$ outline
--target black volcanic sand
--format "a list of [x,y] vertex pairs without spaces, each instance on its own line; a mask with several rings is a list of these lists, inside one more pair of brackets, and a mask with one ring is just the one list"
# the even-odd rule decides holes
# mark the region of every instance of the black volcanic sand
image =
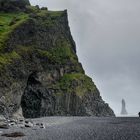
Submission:
[[[35,123],[40,123],[44,122],[45,128],[34,128],[36,127],[28,128],[22,128],[12,127],[9,129],[0,129],[0,135],[4,135],[5,136],[0,136],[0,140],[51,140],[140,140],[140,118],[124,118],[126,117],[120,118],[107,118],[87,117],[48,117],[44,118],[36,119],[31,120]],[[17,138],[12,138],[15,136]]]

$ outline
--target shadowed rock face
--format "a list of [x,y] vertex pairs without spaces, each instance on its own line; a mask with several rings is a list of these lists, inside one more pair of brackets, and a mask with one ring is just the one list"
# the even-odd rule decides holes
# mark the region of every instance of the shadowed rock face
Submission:
[[0,11],[10,12],[19,11],[24,11],[24,10],[26,6],[26,5],[30,5],[30,4],[29,0],[0,0]]
[[30,75],[27,83],[27,87],[25,89],[24,93],[22,97],[21,104],[23,111],[23,115],[27,118],[36,118],[42,116],[49,116],[54,114],[53,111],[55,103],[54,97],[50,93],[46,88],[42,86],[41,82],[37,79],[37,73],[35,72]]
[[[28,80],[27,85],[21,99],[21,106],[23,110],[23,113],[24,117],[29,118],[36,118],[44,116],[52,116],[56,115],[61,116],[59,115],[68,116],[111,116],[113,115],[113,111],[111,109],[110,110],[108,105],[104,103],[99,95],[99,93],[95,86],[89,78],[83,75],[82,74],[77,77],[77,79],[71,79],[68,84],[71,87],[67,87],[67,83],[69,81],[65,81],[66,83],[64,83],[63,87],[57,84],[61,84],[59,83],[55,84],[54,88],[47,87],[46,82],[50,82],[49,81],[41,80],[41,78],[44,79],[47,74],[40,72],[41,73],[34,72],[29,76]],[[88,81],[89,87],[91,83],[93,87],[92,86],[90,90],[83,88],[86,88],[84,84],[88,84],[82,80],[90,80]],[[86,91],[81,91],[84,90]]]

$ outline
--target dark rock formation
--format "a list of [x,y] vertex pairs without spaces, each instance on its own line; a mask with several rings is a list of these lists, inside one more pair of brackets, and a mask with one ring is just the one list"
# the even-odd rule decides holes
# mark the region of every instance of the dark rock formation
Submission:
[[3,35],[2,42],[0,36],[0,96],[4,96],[6,100],[6,106],[12,106],[11,113],[12,114],[22,107],[24,117],[29,118],[39,117],[43,116],[60,115],[68,115],[83,116],[87,115],[98,116],[114,116],[113,112],[108,105],[102,99],[98,90],[92,80],[92,79],[86,76],[81,64],[78,60],[76,53],[76,47],[70,32],[69,25],[68,27],[67,11],[53,12],[46,9],[41,10],[37,8],[38,11],[33,7],[29,14],[27,11],[25,15],[22,14],[23,19],[21,21],[20,19],[13,24],[8,27],[11,31],[6,34],[1,34]]
[[122,99],[122,104],[121,115],[127,115],[128,114],[126,108],[126,104],[124,99]]
[[26,5],[30,5],[30,4],[29,0],[0,0],[0,11],[10,12],[19,11],[24,11],[26,7]]
[[[42,73],[38,74],[37,73],[33,73],[29,78],[27,84],[27,86],[22,97],[21,105],[23,109],[23,115],[28,118],[29,117],[33,118],[43,116],[62,115],[87,116],[91,115],[100,116],[109,116],[113,115],[113,114],[112,110],[110,110],[108,105],[104,103],[99,95],[99,93],[95,86],[92,82],[90,78],[82,74],[74,74],[66,76],[64,76],[61,80],[61,82],[67,82],[65,83],[60,83],[63,85],[57,85],[58,83],[55,84],[54,88],[50,88],[46,86],[42,86],[48,81],[42,80],[39,79],[45,79],[46,74]],[[70,81],[65,81],[66,77],[71,79],[67,79]],[[70,76],[74,77],[74,79],[69,77]],[[88,88],[85,86],[89,86],[89,89],[85,89]]]

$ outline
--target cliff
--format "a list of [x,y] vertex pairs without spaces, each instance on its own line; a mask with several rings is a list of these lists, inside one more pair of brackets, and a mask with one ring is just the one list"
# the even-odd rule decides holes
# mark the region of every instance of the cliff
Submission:
[[45,8],[39,9],[38,7],[28,6],[24,12],[16,12],[12,13],[8,12],[0,12],[0,96],[5,101],[1,101],[0,110],[1,114],[7,112],[11,117],[21,106],[24,117],[29,118],[41,117],[44,116],[59,115],[90,116],[114,116],[114,114],[110,107],[103,101],[97,88],[91,78],[86,75],[83,69],[81,64],[78,60],[76,53],[76,48],[75,43],[71,35],[69,26],[68,24],[67,11],[49,11]]
[[31,5],[30,4],[29,0],[0,0],[0,11],[10,12],[19,11],[25,11],[27,5]]

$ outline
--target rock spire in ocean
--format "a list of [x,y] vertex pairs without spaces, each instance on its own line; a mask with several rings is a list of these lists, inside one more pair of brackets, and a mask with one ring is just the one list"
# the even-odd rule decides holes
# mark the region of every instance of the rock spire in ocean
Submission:
[[122,99],[122,104],[121,115],[127,115],[128,114],[126,108],[126,103],[124,99]]

